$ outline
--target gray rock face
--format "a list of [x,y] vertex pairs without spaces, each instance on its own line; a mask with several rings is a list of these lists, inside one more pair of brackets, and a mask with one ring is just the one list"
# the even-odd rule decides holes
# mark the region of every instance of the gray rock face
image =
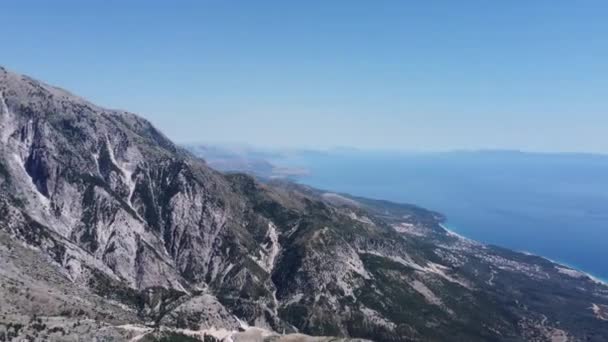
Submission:
[[[608,338],[603,312],[608,311],[608,287],[576,271],[539,258],[479,244],[454,235],[441,228],[442,216],[417,207],[332,194],[285,182],[261,183],[244,174],[220,174],[172,143],[145,120],[129,113],[101,108],[67,92],[0,68],[0,297],[0,340],[33,335],[42,340],[88,333],[118,340],[177,333],[200,338],[207,332],[218,338],[279,338],[270,332],[367,338],[380,341],[445,340],[489,341],[500,340],[600,340]],[[285,340],[306,340],[310,337],[292,335]]]
[[[102,109],[64,91],[3,70],[0,74],[0,107],[2,185],[3,229],[14,237],[45,252],[71,281],[86,286],[100,278],[135,291],[158,288],[185,294],[206,291],[209,283],[221,285],[226,274],[242,257],[259,249],[241,224],[242,202],[230,195],[230,186],[222,176],[176,147],[146,121],[128,113]],[[245,281],[254,277],[246,267],[241,267],[239,276]],[[234,288],[244,285],[232,279]]]

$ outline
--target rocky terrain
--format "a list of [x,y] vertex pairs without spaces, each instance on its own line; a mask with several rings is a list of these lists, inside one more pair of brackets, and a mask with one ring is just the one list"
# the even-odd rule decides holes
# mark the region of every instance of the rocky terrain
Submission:
[[608,286],[582,273],[539,257],[472,242],[442,228],[443,216],[418,207],[325,192],[282,181],[261,182],[245,174],[222,174],[208,167],[205,162],[176,146],[146,120],[127,112],[104,109],[63,90],[0,68],[0,340],[115,341],[334,341],[360,338],[381,341],[608,341]]

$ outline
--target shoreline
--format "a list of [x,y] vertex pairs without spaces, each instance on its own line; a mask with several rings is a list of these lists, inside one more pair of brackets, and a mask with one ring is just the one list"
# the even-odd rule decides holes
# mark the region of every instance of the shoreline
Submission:
[[460,234],[455,231],[447,226],[445,221],[441,223],[439,223],[439,225],[440,227],[445,230],[448,234],[467,240],[473,241],[475,242],[483,245],[484,243],[481,242],[476,240],[471,239]]
[[[560,266],[577,271],[584,275],[594,282],[608,287],[608,279],[604,279],[600,277],[594,275],[578,267],[574,266],[562,261],[552,259],[532,252],[513,249],[505,246],[500,246],[501,248],[505,248],[511,250],[515,252],[538,257],[542,258],[556,265]],[[469,238],[455,231],[454,228],[448,225],[447,220],[438,224],[443,229],[449,234],[470,241],[483,245],[487,245],[489,244]]]
[[558,260],[554,260],[547,257],[542,256],[531,253],[529,254],[540,257],[551,262],[560,266],[574,270],[583,274],[595,282],[603,285],[608,286],[608,280],[601,278],[579,268]]

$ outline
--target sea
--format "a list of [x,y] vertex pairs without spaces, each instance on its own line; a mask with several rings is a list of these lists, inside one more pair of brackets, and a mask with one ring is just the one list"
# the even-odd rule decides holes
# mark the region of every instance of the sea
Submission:
[[397,202],[414,204],[440,212],[447,217],[446,226],[459,234],[481,242],[539,255],[586,272],[600,279],[608,279],[608,156],[585,154],[547,154],[510,151],[471,151],[436,153],[367,152],[355,150],[324,152],[304,152],[291,157],[291,165],[309,169],[308,175],[300,178],[299,182],[326,190]]

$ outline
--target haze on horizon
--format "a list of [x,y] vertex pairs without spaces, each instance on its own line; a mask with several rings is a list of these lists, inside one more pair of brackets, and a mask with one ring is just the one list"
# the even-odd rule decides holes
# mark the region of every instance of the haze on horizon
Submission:
[[2,3],[0,15],[3,28],[0,65],[62,87],[104,106],[129,110],[147,117],[176,142],[242,143],[275,148],[346,146],[367,149],[442,150],[473,149],[502,149],[535,151],[608,153],[608,43],[608,3],[600,1],[571,2],[560,1],[510,2],[501,3],[480,1],[407,3],[402,1],[365,2],[345,1],[286,2],[206,1],[41,1],[26,0]]

